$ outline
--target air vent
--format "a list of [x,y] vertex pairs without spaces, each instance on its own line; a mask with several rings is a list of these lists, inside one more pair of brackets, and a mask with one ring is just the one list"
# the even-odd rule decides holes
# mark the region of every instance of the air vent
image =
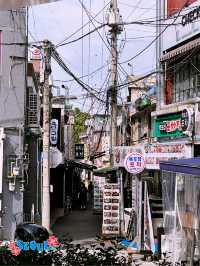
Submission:
[[34,128],[39,126],[39,122],[38,115],[39,112],[38,107],[38,98],[37,94],[29,93],[28,106],[28,127],[30,127],[30,128],[34,127]]

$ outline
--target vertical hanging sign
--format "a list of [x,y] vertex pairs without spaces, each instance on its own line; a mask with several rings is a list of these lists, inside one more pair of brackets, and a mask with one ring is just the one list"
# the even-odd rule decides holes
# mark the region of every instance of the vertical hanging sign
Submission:
[[120,193],[119,184],[115,183],[106,183],[104,187],[103,204],[103,235],[119,235],[120,231],[120,212],[119,214],[120,208]]
[[52,146],[56,146],[58,142],[58,121],[57,119],[53,119],[51,120],[50,129],[50,142]]

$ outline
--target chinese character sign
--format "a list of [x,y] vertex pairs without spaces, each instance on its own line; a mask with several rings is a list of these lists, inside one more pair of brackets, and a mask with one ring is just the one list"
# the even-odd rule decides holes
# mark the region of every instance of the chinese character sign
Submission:
[[127,155],[124,161],[124,166],[126,170],[130,173],[134,174],[138,174],[142,172],[144,170],[145,166],[145,160],[142,154],[138,153],[131,153]]

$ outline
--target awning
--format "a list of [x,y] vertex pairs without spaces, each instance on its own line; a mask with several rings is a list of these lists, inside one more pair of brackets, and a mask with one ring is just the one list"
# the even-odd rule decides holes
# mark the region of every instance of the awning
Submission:
[[87,170],[92,171],[97,168],[95,165],[92,165],[76,161],[72,160],[66,160],[65,163],[65,167],[70,168],[68,167],[80,168],[78,169],[83,169]]
[[200,177],[200,157],[196,157],[196,158],[187,159],[183,159],[170,161],[164,161],[160,162],[160,167],[161,171],[166,171],[182,173],[194,175],[199,175]]
[[168,52],[162,56],[161,56],[160,60],[161,62],[172,59],[173,58],[181,54],[183,54],[195,48],[200,47],[200,37],[187,43],[169,52]]
[[119,170],[119,167],[108,167],[99,169],[93,171],[93,174],[96,176],[104,176],[102,177],[109,175],[109,174],[113,174],[115,172]]

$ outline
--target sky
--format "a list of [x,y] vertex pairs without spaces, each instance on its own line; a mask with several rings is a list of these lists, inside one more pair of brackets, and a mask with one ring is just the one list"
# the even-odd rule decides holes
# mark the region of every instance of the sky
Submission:
[[[65,40],[68,42],[78,38],[90,31],[94,29],[94,25],[97,27],[106,21],[107,14],[110,1],[106,0],[62,0],[54,3],[29,7],[29,31],[30,41],[41,41],[48,38],[55,45],[59,44]],[[105,67],[91,75],[87,76],[96,70],[110,62],[109,42],[110,38],[108,28],[105,27],[96,32],[76,42],[57,48],[57,50],[64,61],[73,73],[78,77],[85,76],[82,80],[96,90],[100,91],[99,96],[103,97],[105,88],[108,87],[108,80],[110,71],[110,67]],[[127,60],[135,55],[148,45],[155,37],[155,27],[147,25],[143,26],[134,24],[125,26],[124,31],[118,36],[119,58],[119,63]],[[77,95],[77,100],[72,101],[73,105],[79,107],[84,111],[88,112],[94,109],[99,112],[102,112],[103,108],[102,104],[95,101],[91,102],[90,98],[86,96],[86,92],[74,81],[68,81],[72,79],[53,61],[53,74],[54,84],[57,86],[64,84],[70,89],[70,95]],[[123,22],[129,22],[155,18],[156,6],[156,0],[118,0],[119,11],[122,16]],[[133,60],[128,63],[123,64],[118,69],[118,78],[120,84],[127,79],[127,74],[143,75],[155,69],[155,55],[156,57],[155,45],[152,45],[149,49]],[[81,5],[81,1],[83,2],[89,12],[93,17],[100,11],[99,15],[95,17],[92,24],[87,22],[90,20]],[[119,103],[123,101],[127,93],[127,88],[124,88],[119,94]],[[83,29],[78,31],[85,23],[88,23]]]

